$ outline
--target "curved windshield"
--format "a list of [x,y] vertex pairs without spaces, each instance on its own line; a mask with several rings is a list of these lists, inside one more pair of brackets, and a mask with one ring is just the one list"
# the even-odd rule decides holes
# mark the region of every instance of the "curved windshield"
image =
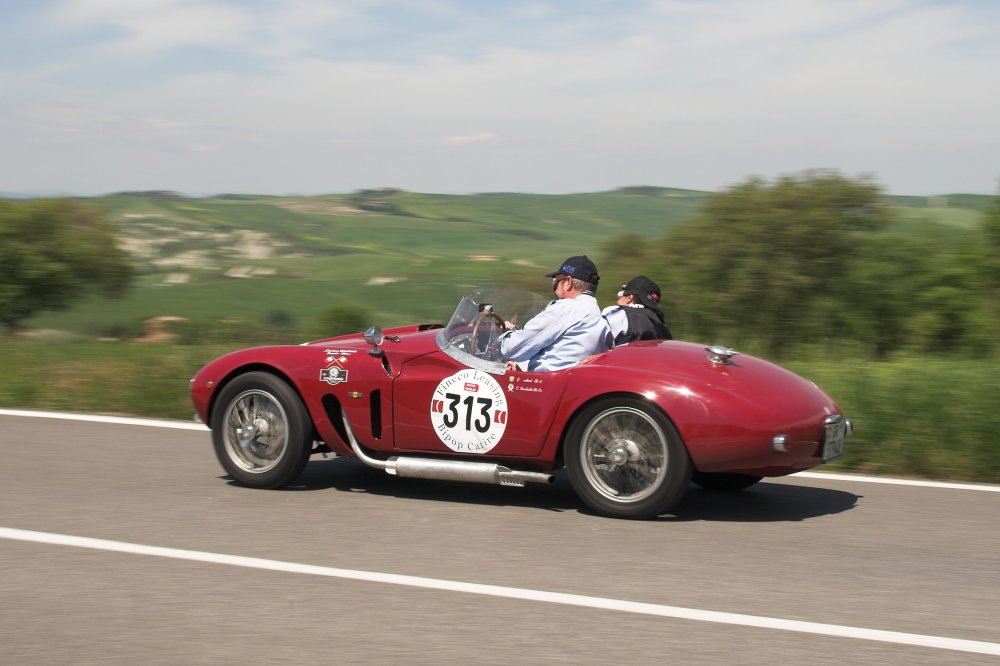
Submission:
[[441,350],[464,365],[495,374],[504,374],[504,360],[500,351],[499,337],[504,331],[504,322],[509,321],[517,326],[521,326],[546,306],[550,301],[536,294],[518,290],[488,289],[477,289],[468,293],[462,298],[447,325],[438,332],[436,339]]

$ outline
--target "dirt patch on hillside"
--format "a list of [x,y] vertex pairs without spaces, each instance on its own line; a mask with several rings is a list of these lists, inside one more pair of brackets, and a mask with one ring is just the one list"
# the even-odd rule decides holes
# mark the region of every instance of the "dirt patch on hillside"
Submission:
[[168,330],[170,323],[187,321],[187,318],[176,316],[158,316],[147,320],[144,322],[145,335],[139,338],[132,339],[132,342],[139,343],[152,343],[165,342],[174,339],[177,335]]
[[325,214],[352,215],[366,214],[368,211],[363,210],[356,207],[339,202],[313,201],[294,201],[285,203],[278,204],[278,207],[286,209],[295,212]]

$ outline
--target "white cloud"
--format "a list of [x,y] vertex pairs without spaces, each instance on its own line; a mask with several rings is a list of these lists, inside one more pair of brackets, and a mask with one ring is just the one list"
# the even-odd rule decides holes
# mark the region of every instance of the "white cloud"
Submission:
[[214,145],[208,144],[189,144],[184,147],[190,152],[197,153],[214,153],[218,151],[219,147]]
[[115,29],[115,36],[107,46],[112,51],[137,52],[154,51],[188,45],[220,46],[236,43],[245,29],[242,12],[222,6],[185,0],[137,0],[124,3],[111,0],[68,0],[53,13],[63,23],[102,26]]
[[106,48],[115,52],[138,53],[155,53],[190,46],[239,51],[244,53],[277,56],[309,50],[310,42],[325,25],[330,25],[350,15],[340,4],[318,0],[297,0],[293,2],[249,2],[243,3],[207,2],[199,0],[132,0],[125,2],[110,0],[67,0],[52,14],[61,23],[109,27],[115,29],[115,36],[107,42]]
[[[208,190],[323,191],[388,184],[433,191],[578,191],[641,183],[712,189],[754,174],[770,175],[813,167],[838,167],[852,174],[870,170],[899,194],[954,190],[993,191],[1000,168],[1000,87],[991,84],[1000,65],[999,11],[983,5],[908,0],[743,2],[737,1],[631,3],[613,14],[598,15],[535,3],[492,6],[488,17],[462,3],[196,2],[192,0],[72,0],[60,6],[61,25],[115,28],[104,44],[119,54],[101,57],[85,44],[77,54],[20,73],[0,70],[3,87],[0,140],[22,151],[47,128],[94,128],[94,150],[121,142],[120,151],[130,160],[156,154],[163,163],[148,175],[172,180],[147,186]],[[104,169],[105,190],[124,188],[113,179],[134,177],[133,169]],[[218,63],[190,46],[226,51],[239,59]],[[213,160],[207,172],[184,167],[191,154]],[[21,175],[0,167],[0,178],[16,181]],[[205,178],[228,179],[228,187],[209,185]],[[106,73],[121,70],[121,84]],[[72,190],[72,181],[50,186]]]
[[116,122],[118,118],[112,113],[86,108],[72,104],[31,104],[13,109],[13,115],[27,125],[37,127],[46,132],[54,132],[80,134],[97,131],[100,127],[106,127]]
[[496,140],[497,136],[491,132],[476,132],[471,134],[461,135],[456,135],[444,137],[441,141],[446,144],[457,145],[476,143],[491,142]]

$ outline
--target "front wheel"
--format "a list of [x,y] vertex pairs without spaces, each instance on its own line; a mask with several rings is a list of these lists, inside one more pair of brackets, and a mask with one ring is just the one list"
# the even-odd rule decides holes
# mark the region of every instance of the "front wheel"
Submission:
[[235,378],[221,392],[211,418],[211,427],[214,451],[224,469],[238,482],[255,488],[276,488],[288,484],[300,474],[308,460],[312,447],[312,425],[302,401],[287,383],[270,374],[262,372],[250,372]]
[[574,421],[567,435],[564,455],[568,475],[575,492],[588,507],[605,516],[634,519],[652,518],[668,511],[683,495],[691,479],[692,467],[685,447],[673,425],[663,414],[643,401],[632,398],[616,398],[603,400],[588,407]]

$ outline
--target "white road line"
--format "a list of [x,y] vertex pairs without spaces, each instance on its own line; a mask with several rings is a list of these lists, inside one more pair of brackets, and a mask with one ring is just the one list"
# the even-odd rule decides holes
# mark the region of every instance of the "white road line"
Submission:
[[119,425],[126,425],[207,431],[207,427],[203,424],[183,421],[97,415],[54,412],[4,409],[0,409],[0,416],[29,417],[92,422]]
[[799,477],[852,482],[871,483],[877,483],[891,485],[899,485],[960,490],[968,490],[990,492],[1000,492],[1000,486],[985,484],[969,484],[912,479],[903,479],[883,477],[874,477],[858,475],[809,472],[799,472],[792,476]]
[[[129,425],[204,431],[208,430],[206,426],[200,423],[161,419],[152,419],[27,410],[0,409],[0,416],[30,417],[81,421],[121,425]],[[980,484],[969,484],[923,480],[865,476],[861,475],[808,472],[800,472],[791,476],[799,477],[852,482],[874,483],[959,490],[967,490],[989,492],[1000,492],[1000,485]]]
[[344,569],[224,554],[170,548],[84,537],[0,527],[0,538],[37,543],[168,558],[289,573],[329,577],[489,596],[680,619],[875,641],[913,646],[1000,656],[1000,644],[944,637],[722,612],[588,596],[377,572]]

